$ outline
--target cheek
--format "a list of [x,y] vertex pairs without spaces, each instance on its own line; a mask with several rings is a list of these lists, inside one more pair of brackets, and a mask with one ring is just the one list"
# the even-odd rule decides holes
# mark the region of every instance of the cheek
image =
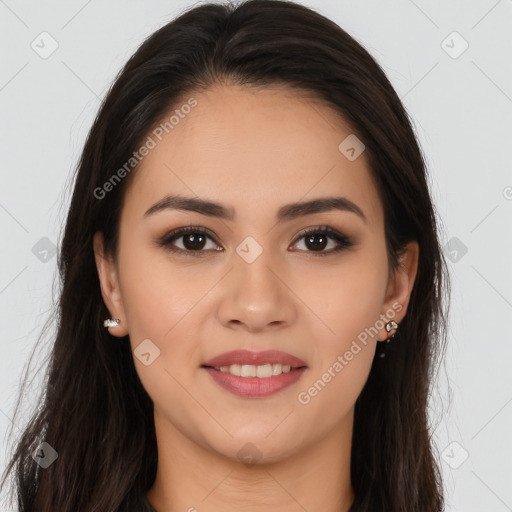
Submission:
[[[198,304],[207,289],[207,279],[190,279],[191,271],[181,272],[170,264],[167,255],[163,252],[128,244],[121,248],[119,262],[120,281],[124,308],[130,334],[131,347],[134,352],[134,363],[141,382],[155,403],[164,403],[169,401],[170,397],[182,392],[180,384],[186,387],[191,385],[192,369],[199,365],[201,356],[197,342],[200,322],[197,316],[199,309]],[[145,346],[144,353],[150,352],[151,363],[147,365],[137,356]]]
[[324,334],[316,337],[318,350],[314,371],[306,380],[297,401],[305,406],[309,414],[323,414],[322,411],[331,410],[334,421],[345,415],[354,404],[368,377],[373,360],[379,331],[382,327],[381,314],[387,276],[386,261],[379,263],[360,253],[351,263],[340,267],[339,271],[330,273],[328,277],[316,275],[316,283],[319,294],[310,296],[324,325],[319,324],[318,331]]
[[317,339],[317,359],[297,398],[298,403],[303,407],[304,419],[322,418],[323,428],[328,429],[346,418],[366,383],[373,361],[378,338],[377,333],[381,326],[379,322],[382,304],[378,275],[367,273],[364,280],[357,280],[353,283],[346,282],[328,295],[330,299],[328,308],[324,310],[322,318],[334,333],[330,332]]
[[297,274],[295,287],[299,296],[307,298],[306,304],[314,316],[307,314],[312,325],[316,315],[317,333],[327,342],[326,352],[332,356],[332,349],[344,351],[357,336],[373,326],[380,317],[385,296],[387,279],[387,267],[384,253],[381,261],[376,260],[370,251],[360,251],[349,255],[335,265],[325,268],[319,266]]
[[[195,365],[199,366],[201,356],[197,342],[198,332],[200,323],[197,317],[198,303],[207,289],[204,279],[190,280],[190,272],[181,273],[170,265],[165,254],[160,255],[157,251],[137,248],[134,243],[133,247],[125,246],[119,261],[120,280],[123,297],[124,310],[129,326],[131,348],[134,353],[134,363],[141,383],[159,410],[167,410],[172,403],[172,413],[176,423],[181,416],[188,417],[192,403],[182,390],[192,388],[195,369]],[[139,354],[150,352],[150,364],[145,364]]]
[[195,305],[204,293],[205,286],[204,279],[190,279],[191,272],[188,268],[182,271],[170,262],[169,256],[162,250],[144,246],[141,242],[137,243],[134,237],[121,246],[119,264],[120,278],[124,309],[128,320],[130,333],[138,337],[143,336],[148,338],[150,334],[161,341],[170,340],[174,332],[180,329],[179,321],[186,317],[189,311],[192,312]]

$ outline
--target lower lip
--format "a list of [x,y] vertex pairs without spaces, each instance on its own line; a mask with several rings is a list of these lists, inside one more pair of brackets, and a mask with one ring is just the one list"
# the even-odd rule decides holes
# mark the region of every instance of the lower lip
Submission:
[[264,397],[272,395],[289,386],[298,381],[307,367],[298,368],[289,372],[274,376],[264,378],[235,376],[228,372],[224,372],[208,367],[203,367],[219,385],[236,395],[251,398]]

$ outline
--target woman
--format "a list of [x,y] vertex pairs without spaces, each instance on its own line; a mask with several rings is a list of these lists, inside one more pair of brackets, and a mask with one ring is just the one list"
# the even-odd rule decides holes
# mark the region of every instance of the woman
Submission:
[[436,512],[443,509],[442,482],[430,438],[427,409],[431,378],[445,345],[447,274],[438,239],[437,220],[428,189],[426,166],[406,112],[386,76],[368,52],[337,25],[305,6],[279,0],[250,0],[238,5],[205,4],[191,9],[153,34],[128,61],[107,95],[87,139],[78,169],[59,258],[62,283],[58,322],[42,404],[19,441],[4,477],[14,476],[18,511],[201,511],[264,510]]

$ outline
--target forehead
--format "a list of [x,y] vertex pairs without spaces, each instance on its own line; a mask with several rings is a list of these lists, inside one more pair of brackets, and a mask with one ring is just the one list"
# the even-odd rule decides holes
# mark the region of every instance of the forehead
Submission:
[[[141,161],[126,192],[125,204],[139,216],[151,205],[167,194],[177,193],[211,199],[236,209],[236,218],[263,216],[262,206],[273,214],[282,204],[340,194],[361,206],[370,223],[379,226],[382,221],[382,209],[364,152],[352,162],[340,151],[339,146],[353,132],[337,112],[318,99],[284,87],[263,88],[217,85],[205,91],[190,94],[165,114],[160,125],[147,134],[152,139],[151,148]],[[182,107],[195,104],[192,108]]]

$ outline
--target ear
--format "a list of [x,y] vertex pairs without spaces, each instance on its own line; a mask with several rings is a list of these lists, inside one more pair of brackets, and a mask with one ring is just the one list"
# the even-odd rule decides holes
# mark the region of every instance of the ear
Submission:
[[128,335],[128,328],[120,291],[117,270],[114,260],[105,254],[103,235],[101,232],[96,232],[93,239],[93,245],[96,265],[100,282],[101,292],[103,299],[112,318],[116,318],[120,320],[120,324],[114,327],[108,327],[109,331],[113,336],[122,337]]
[[[403,252],[399,257],[399,265],[389,280],[386,295],[383,314],[390,320],[394,320],[399,324],[405,316],[408,306],[414,283],[416,278],[419,258],[419,244],[415,241],[411,241],[407,245]],[[379,339],[385,340],[389,335],[384,327],[379,334]],[[390,316],[392,310],[395,314]]]

